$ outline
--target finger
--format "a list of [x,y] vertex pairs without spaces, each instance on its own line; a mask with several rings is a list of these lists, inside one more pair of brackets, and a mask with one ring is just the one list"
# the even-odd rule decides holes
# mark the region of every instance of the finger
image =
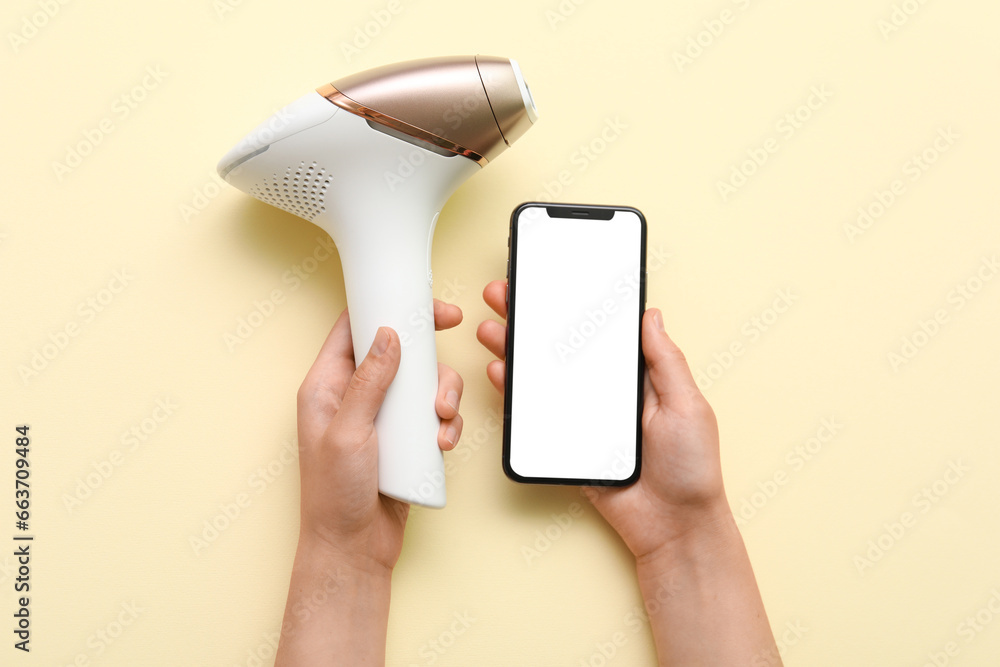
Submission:
[[305,379],[314,383],[333,384],[334,380],[344,380],[344,389],[355,366],[350,321],[348,310],[346,308],[338,318],[321,347],[314,362]]
[[456,305],[447,303],[435,298],[433,301],[433,310],[435,325],[435,329],[439,331],[449,329],[458,325],[463,319],[463,315],[461,309]]
[[361,434],[365,437],[372,430],[375,416],[398,369],[401,353],[399,338],[395,331],[388,327],[379,327],[369,352],[359,365],[351,378],[343,398],[342,405],[336,416],[338,422],[338,430],[349,437],[356,434]]
[[652,387],[661,403],[668,403],[672,400],[684,400],[691,396],[700,394],[684,354],[664,331],[661,311],[657,309],[648,309],[644,315],[642,323],[642,347]]
[[653,388],[648,367],[644,369],[643,376],[643,397],[644,413],[648,410],[657,406],[659,398]]
[[324,432],[328,424],[339,408],[345,391],[355,370],[350,324],[348,313],[346,308],[339,317],[322,346],[315,361],[306,375],[298,392],[297,400],[300,419],[300,442],[313,441]]
[[476,336],[480,343],[501,360],[505,359],[506,335],[506,327],[502,324],[493,320],[486,320],[481,323],[477,329]]
[[451,419],[458,415],[460,403],[464,387],[464,382],[459,373],[447,365],[438,363],[438,390],[435,405],[438,416],[443,420]]
[[438,436],[438,443],[441,450],[446,451],[450,451],[455,448],[460,438],[463,424],[463,420],[461,416],[456,414],[454,418],[442,421]]
[[507,314],[507,305],[506,301],[507,293],[507,280],[496,280],[487,284],[484,289],[483,296],[486,303],[501,317],[506,318]]
[[505,389],[505,364],[503,361],[493,360],[487,366],[487,375],[489,380],[500,393],[503,394]]

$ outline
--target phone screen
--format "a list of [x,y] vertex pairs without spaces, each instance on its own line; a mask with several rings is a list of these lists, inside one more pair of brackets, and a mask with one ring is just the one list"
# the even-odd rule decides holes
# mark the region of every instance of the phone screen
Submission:
[[645,220],[638,210],[629,208],[539,204],[523,204],[512,215],[508,297],[507,372],[505,402],[504,467],[509,477],[522,482],[582,484],[628,484],[638,477],[640,460],[642,370],[640,323],[645,304]]

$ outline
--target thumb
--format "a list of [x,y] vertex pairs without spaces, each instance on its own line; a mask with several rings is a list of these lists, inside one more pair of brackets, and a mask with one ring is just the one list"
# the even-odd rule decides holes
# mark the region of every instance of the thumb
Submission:
[[700,393],[684,354],[665,332],[661,312],[657,309],[649,309],[643,319],[642,346],[651,384],[659,401],[665,403]]
[[342,428],[349,432],[357,430],[369,430],[399,367],[401,349],[397,333],[391,327],[379,327],[369,352],[357,367],[345,392],[341,407],[337,415],[340,419]]

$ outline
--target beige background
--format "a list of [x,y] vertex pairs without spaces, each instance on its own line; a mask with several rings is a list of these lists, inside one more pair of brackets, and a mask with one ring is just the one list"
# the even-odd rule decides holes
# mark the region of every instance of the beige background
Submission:
[[[215,182],[217,158],[261,119],[314,87],[357,70],[427,55],[482,53],[519,58],[538,102],[541,120],[515,147],[459,190],[442,213],[434,245],[435,293],[462,305],[467,319],[457,330],[439,335],[440,357],[466,377],[464,441],[450,457],[448,508],[413,511],[393,588],[389,665],[647,665],[655,660],[628,554],[612,531],[572,488],[521,488],[500,472],[499,397],[484,377],[489,354],[475,342],[475,325],[489,314],[479,295],[486,282],[503,275],[508,215],[518,202],[537,198],[637,206],[650,222],[650,304],[664,309],[669,330],[686,352],[721,420],[727,491],[740,518],[771,620],[789,665],[985,665],[1000,655],[997,412],[1000,229],[997,190],[1000,101],[1000,7],[994,2],[724,0],[715,2],[446,2],[280,3],[246,0],[146,3],[15,0],[3,10],[3,212],[0,227],[1,391],[0,541],[13,545],[14,425],[31,424],[33,652],[16,652],[8,629],[0,663],[37,665],[269,665],[268,637],[278,629],[297,529],[298,474],[285,449],[294,440],[294,392],[345,300],[338,259],[332,257],[296,286],[282,277],[312,255],[322,231]],[[225,339],[275,289],[285,300],[238,346]],[[14,608],[12,555],[0,556],[0,606],[8,628]],[[199,548],[191,542],[240,498],[248,501],[228,526]],[[736,169],[754,173],[724,198],[719,187]],[[879,198],[893,202],[865,229],[856,224],[859,206],[880,214]],[[69,172],[57,168],[80,143],[88,154]],[[760,168],[744,161],[769,150]]]

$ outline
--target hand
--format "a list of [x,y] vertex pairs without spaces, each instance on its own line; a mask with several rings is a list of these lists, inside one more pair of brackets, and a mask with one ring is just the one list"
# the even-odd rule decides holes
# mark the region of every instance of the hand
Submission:
[[[621,537],[640,563],[653,558],[694,527],[701,531],[716,524],[721,530],[733,522],[723,489],[717,422],[713,411],[697,387],[683,354],[664,331],[660,310],[650,309],[644,315],[642,322],[642,347],[647,365],[644,381],[642,473],[636,483],[626,488],[584,487],[583,492]],[[480,324],[476,338],[499,358],[487,365],[487,375],[499,392],[504,390],[506,329],[501,323],[489,319]],[[506,318],[506,281],[498,280],[486,285],[483,299],[500,316]]]
[[[724,494],[719,453],[719,435],[715,415],[696,385],[683,354],[665,333],[660,310],[648,309],[642,319],[641,336],[646,365],[644,381],[642,470],[639,480],[629,488],[583,487],[583,491],[636,557],[638,580],[661,665],[728,665],[765,664],[780,667],[781,663],[747,553]],[[488,363],[488,377],[500,392],[504,387],[505,327],[496,321],[484,321],[477,330],[477,338],[501,360]],[[502,317],[506,317],[505,281],[493,281],[484,289],[484,300]]]
[[[301,514],[299,542],[293,566],[275,666],[296,667],[320,664],[371,665],[384,664],[392,569],[400,554],[409,505],[379,494],[377,473],[378,453],[374,419],[399,366],[401,355],[400,339],[392,328],[380,327],[365,359],[355,368],[349,319],[346,309],[337,321],[298,391],[298,426],[301,482]],[[438,446],[447,451],[456,445],[463,427],[458,408],[463,388],[462,378],[448,366],[438,364],[439,384],[435,405],[442,422],[438,435]],[[460,308],[434,300],[435,328],[452,328],[462,321]]]
[[[374,418],[397,371],[402,351],[397,333],[388,327],[380,328],[365,359],[356,369],[348,313],[345,309],[337,321],[298,391],[298,427],[301,481],[300,551],[317,547],[330,550],[358,566],[392,571],[401,550],[409,504],[380,495],[377,486],[378,454]],[[462,419],[458,412],[464,382],[455,370],[438,363],[439,385],[435,406],[442,421],[437,443],[444,452],[454,448],[462,431]],[[453,328],[463,320],[460,308],[434,299],[435,329]]]

